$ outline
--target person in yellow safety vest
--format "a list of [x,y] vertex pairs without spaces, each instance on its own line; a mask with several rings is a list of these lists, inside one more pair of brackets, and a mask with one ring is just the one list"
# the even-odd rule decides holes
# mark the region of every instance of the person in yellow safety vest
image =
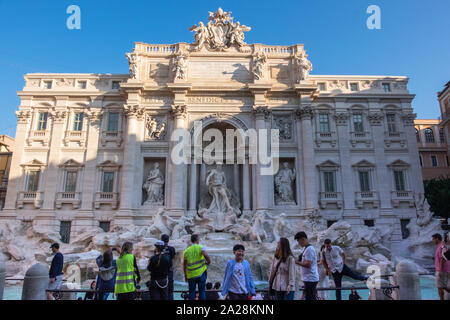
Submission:
[[116,261],[117,268],[117,272],[114,292],[117,296],[117,300],[131,300],[135,299],[136,284],[140,283],[140,275],[139,270],[137,266],[136,259],[132,254],[133,248],[133,244],[130,242],[125,242],[122,246],[120,256]]
[[199,243],[199,236],[195,234],[191,236],[192,245],[184,251],[184,257],[183,268],[185,277],[185,281],[188,282],[189,288],[189,300],[195,300],[196,292],[196,286],[198,285],[199,296],[199,300],[206,300],[206,290],[207,268],[211,261],[209,256],[202,246]]

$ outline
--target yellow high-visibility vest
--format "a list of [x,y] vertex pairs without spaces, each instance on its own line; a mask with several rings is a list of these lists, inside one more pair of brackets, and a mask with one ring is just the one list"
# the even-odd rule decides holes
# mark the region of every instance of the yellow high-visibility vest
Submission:
[[131,254],[125,254],[125,255],[117,259],[116,263],[117,267],[117,273],[115,285],[115,294],[134,292],[135,290],[135,284],[134,261],[134,256]]
[[207,267],[206,264],[206,260],[204,256],[201,251],[202,251],[202,246],[198,244],[194,244],[187,248],[184,252],[184,257],[187,261],[187,270],[186,274],[188,279],[195,278],[202,275],[206,271]]

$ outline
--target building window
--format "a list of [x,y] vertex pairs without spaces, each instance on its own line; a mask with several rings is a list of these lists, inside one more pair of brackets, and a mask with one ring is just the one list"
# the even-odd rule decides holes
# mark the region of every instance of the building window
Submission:
[[430,128],[426,128],[425,130],[425,134],[426,142],[429,143],[433,143],[435,142],[434,133],[432,129]]
[[359,175],[360,187],[361,192],[366,192],[370,191],[370,181],[369,172],[367,171],[359,171]]
[[333,224],[337,222],[336,220],[327,220],[327,228],[330,228]]
[[440,128],[439,131],[440,142],[443,143],[445,143],[444,128]]
[[356,83],[350,83],[350,90],[353,91],[358,91],[358,84]]
[[61,221],[60,228],[60,230],[61,242],[65,243],[69,243],[70,241],[71,226],[71,222],[69,221]]
[[400,220],[401,226],[402,239],[405,239],[409,237],[410,233],[409,234],[409,229],[407,227],[410,222],[410,219],[402,219]]
[[382,83],[382,87],[384,92],[391,92],[391,88],[390,83]]
[[416,134],[416,138],[417,142],[420,142],[420,137],[419,130],[417,129],[415,129]]
[[318,84],[319,86],[319,90],[322,91],[326,91],[326,87],[325,83],[320,83]]
[[37,127],[37,131],[45,131],[47,126],[48,113],[46,112],[39,112],[38,117]]
[[33,192],[35,192],[39,190],[40,171],[34,170],[36,171],[30,171],[27,173],[26,186],[26,191]]
[[52,87],[52,81],[44,81],[44,88],[47,89],[51,89]]
[[114,177],[115,173],[113,172],[103,172],[102,187],[102,192],[113,192],[114,190]]
[[446,156],[446,164],[448,168],[450,166],[449,162],[449,158],[450,157]]
[[65,174],[64,188],[64,192],[75,192],[76,190],[77,180],[78,172],[76,171],[66,171]]
[[120,81],[112,81],[112,89],[120,89]]
[[335,172],[333,171],[325,171],[324,173],[323,171],[324,183],[324,191],[327,192],[336,192],[335,176]]
[[431,163],[433,167],[437,167],[438,166],[437,157],[434,155],[432,155],[431,158]]
[[105,232],[109,232],[110,230],[110,222],[108,221],[100,221],[99,223],[99,227]]
[[118,131],[118,127],[119,113],[115,112],[110,112],[108,118],[108,124],[107,131],[117,132]]
[[73,130],[74,131],[82,131],[83,121],[83,113],[79,112],[75,113],[74,112]]
[[369,220],[364,220],[364,225],[368,227],[374,227],[374,220],[372,219],[367,219]]
[[387,114],[387,118],[388,130],[389,133],[395,133],[397,132],[396,123],[396,119],[395,114]]
[[77,84],[77,88],[80,89],[86,89],[87,85],[87,81],[78,81]]
[[406,188],[405,185],[404,173],[405,172],[396,170],[394,173],[395,185],[396,191],[405,191]]
[[328,133],[330,132],[329,123],[329,118],[328,114],[319,114],[319,122],[320,132],[323,133]]
[[362,114],[355,114],[353,115],[353,119],[354,131],[357,132],[362,132],[364,131],[363,122]]

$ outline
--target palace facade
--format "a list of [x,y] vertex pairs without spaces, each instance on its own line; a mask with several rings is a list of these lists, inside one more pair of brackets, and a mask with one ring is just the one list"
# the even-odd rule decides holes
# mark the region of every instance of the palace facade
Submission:
[[[202,120],[202,129],[279,129],[279,163],[285,165],[290,180],[261,175],[257,164],[223,164],[227,187],[235,200],[231,205],[249,217],[260,209],[275,215],[283,213],[292,221],[315,215],[330,224],[343,219],[354,225],[394,227],[393,242],[408,236],[406,226],[417,214],[424,191],[411,103],[414,97],[408,90],[408,78],[401,76],[333,76],[308,74],[312,68],[303,45],[275,46],[244,43],[244,33],[251,28],[234,22],[227,12],[219,11],[211,15],[209,25],[194,26],[195,43],[157,44],[136,43],[133,52],[127,54],[130,74],[26,74],[24,90],[18,92],[21,101],[17,113],[18,121],[5,206],[0,215],[3,220],[18,220],[49,226],[60,231],[65,240],[87,227],[100,226],[106,231],[115,225],[149,225],[156,210],[165,209],[174,220],[186,214],[197,214],[209,194],[205,179],[212,166],[207,164],[176,164],[170,159],[175,143],[169,138],[175,129],[185,129],[193,134],[193,121]],[[248,143],[245,148],[248,157]]]

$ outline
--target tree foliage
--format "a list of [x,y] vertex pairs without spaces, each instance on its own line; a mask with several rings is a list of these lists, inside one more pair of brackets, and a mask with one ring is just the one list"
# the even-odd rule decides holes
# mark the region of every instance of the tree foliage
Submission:
[[447,219],[450,217],[450,176],[446,176],[435,179],[424,181],[425,196],[430,206],[430,210],[437,216]]

